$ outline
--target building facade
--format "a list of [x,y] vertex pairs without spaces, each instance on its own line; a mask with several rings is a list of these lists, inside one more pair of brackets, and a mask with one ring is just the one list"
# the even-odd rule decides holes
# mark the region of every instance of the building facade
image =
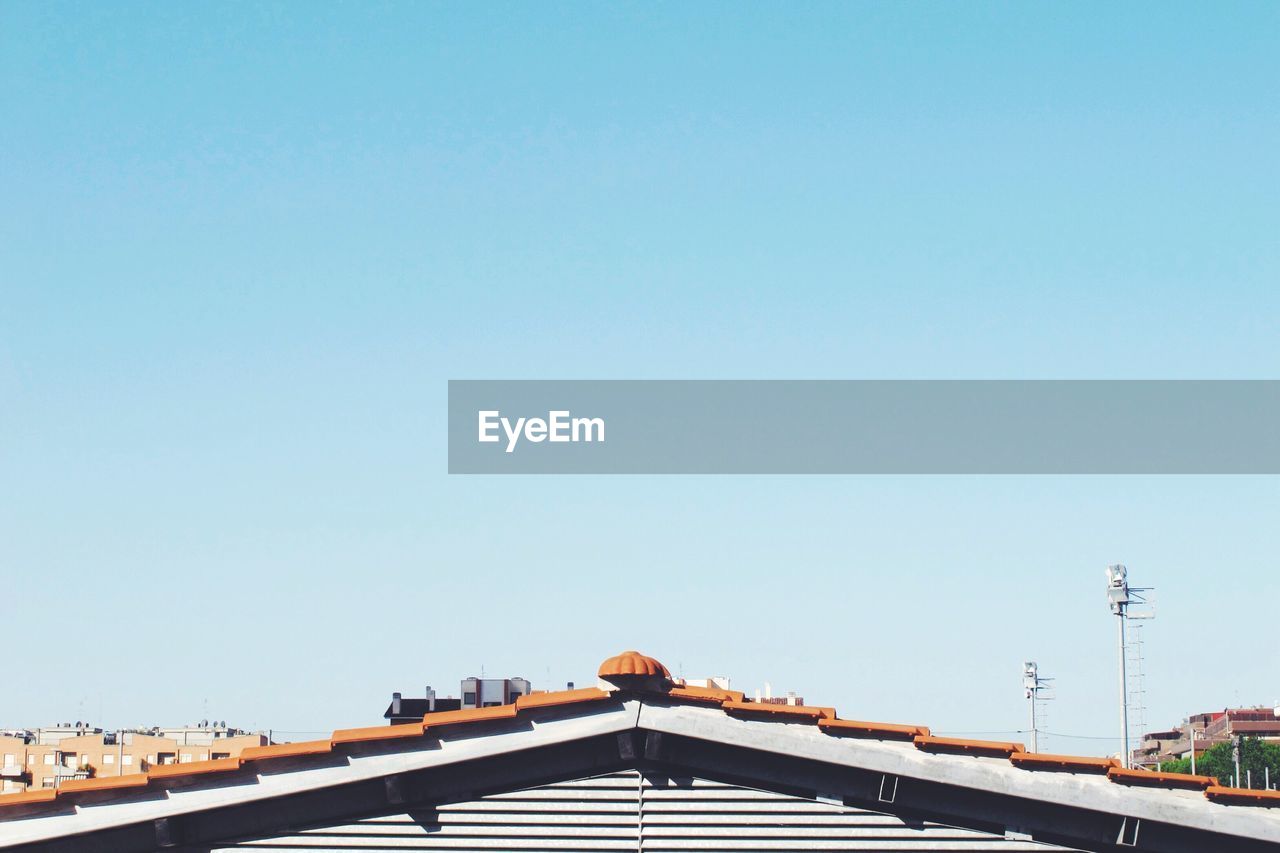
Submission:
[[1135,766],[1154,767],[1171,760],[1189,757],[1193,743],[1196,756],[1216,745],[1230,741],[1237,736],[1258,738],[1270,741],[1280,741],[1280,708],[1257,706],[1245,708],[1230,708],[1191,715],[1182,725],[1167,730],[1145,733],[1141,743],[1132,753],[1132,762]]
[[217,723],[185,727],[108,732],[81,724],[0,733],[0,793],[15,793],[33,789],[56,788],[68,780],[107,777],[147,772],[152,767],[237,757],[247,747],[265,745],[269,740],[264,734],[246,732]]

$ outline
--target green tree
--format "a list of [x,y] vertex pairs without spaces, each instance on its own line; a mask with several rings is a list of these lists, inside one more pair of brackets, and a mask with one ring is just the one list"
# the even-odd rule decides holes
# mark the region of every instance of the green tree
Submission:
[[[1280,745],[1267,742],[1255,737],[1245,737],[1240,742],[1240,778],[1237,783],[1239,787],[1245,787],[1251,774],[1253,788],[1262,788],[1269,771],[1271,784],[1280,784]],[[1233,746],[1232,742],[1224,742],[1210,748],[1196,758],[1196,771],[1197,775],[1216,776],[1223,785],[1230,785],[1234,773]],[[1192,762],[1187,758],[1163,763],[1161,769],[1166,772],[1190,774]]]

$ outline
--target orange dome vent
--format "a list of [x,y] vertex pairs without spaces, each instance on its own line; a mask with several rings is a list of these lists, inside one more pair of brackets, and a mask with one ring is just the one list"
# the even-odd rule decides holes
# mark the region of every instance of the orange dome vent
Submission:
[[636,651],[631,650],[607,659],[601,664],[597,676],[606,680],[620,676],[657,677],[665,679],[670,678],[670,672],[663,664],[654,658],[643,655]]

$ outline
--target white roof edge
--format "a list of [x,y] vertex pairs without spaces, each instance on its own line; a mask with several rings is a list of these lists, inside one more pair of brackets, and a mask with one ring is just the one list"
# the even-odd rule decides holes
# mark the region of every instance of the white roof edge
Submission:
[[1280,842],[1280,819],[1267,809],[1213,803],[1198,791],[1147,788],[1118,784],[1101,775],[1021,769],[1005,759],[930,753],[903,742],[832,736],[807,723],[787,723],[730,716],[715,707],[645,704],[640,711],[640,728],[775,753],[956,786],[1272,842]]

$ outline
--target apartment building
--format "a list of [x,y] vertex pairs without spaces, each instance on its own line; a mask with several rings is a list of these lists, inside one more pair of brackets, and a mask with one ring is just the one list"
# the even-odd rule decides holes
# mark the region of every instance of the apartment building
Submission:
[[1185,758],[1191,753],[1193,736],[1196,755],[1218,744],[1232,740],[1235,736],[1256,737],[1270,741],[1280,741],[1280,707],[1256,706],[1243,708],[1231,708],[1191,715],[1182,725],[1163,731],[1149,732],[1144,735],[1141,744],[1131,753],[1134,766],[1155,766],[1176,758]]
[[467,677],[460,682],[460,697],[438,697],[432,686],[426,686],[425,698],[406,698],[399,692],[393,693],[391,702],[382,716],[391,724],[396,725],[420,719],[424,714],[448,710],[462,710],[513,704],[522,696],[532,693],[532,684],[525,678],[487,678]]
[[56,788],[67,780],[116,776],[145,772],[153,766],[186,763],[238,756],[246,747],[267,745],[267,735],[227,727],[224,723],[208,723],[183,727],[142,729],[111,732],[78,723],[43,728],[0,732],[0,793],[14,793],[31,789]]

